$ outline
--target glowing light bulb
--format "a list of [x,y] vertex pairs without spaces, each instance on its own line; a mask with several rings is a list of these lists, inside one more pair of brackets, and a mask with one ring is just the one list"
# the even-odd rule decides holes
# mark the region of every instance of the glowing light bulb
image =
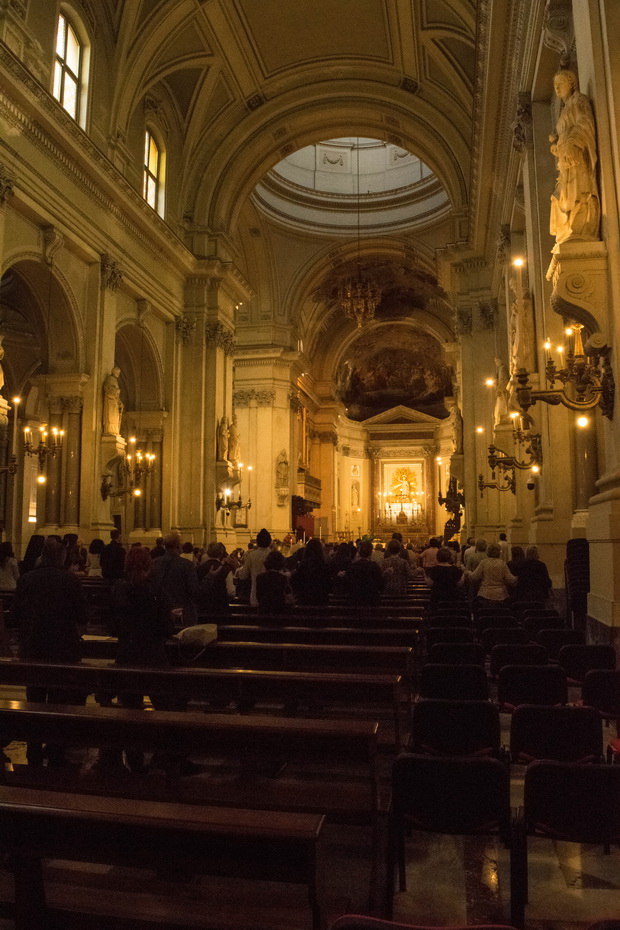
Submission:
[[479,434],[481,434],[484,432],[484,428],[480,426],[476,428],[476,432]]
[[141,489],[139,488],[135,488],[133,492],[134,497],[140,497],[141,495]]
[[550,340],[546,340],[544,344],[544,346],[545,350],[549,351],[551,348],[551,344]]
[[567,327],[565,330],[565,334],[568,336],[570,336],[574,335],[574,333],[572,327]]
[[45,484],[46,482],[46,476],[44,475],[38,475],[37,480],[38,483],[41,484]]
[[540,469],[538,465],[533,465],[531,469],[532,473],[536,474],[539,473]]
[[489,387],[491,387],[495,384],[494,379],[490,378],[486,378],[488,379],[485,379],[485,385]]
[[523,266],[524,264],[524,259],[520,257],[513,259],[513,264],[514,266],[519,268]]
[[588,426],[589,424],[589,418],[585,416],[581,416],[577,418],[577,424],[580,428],[584,428]]

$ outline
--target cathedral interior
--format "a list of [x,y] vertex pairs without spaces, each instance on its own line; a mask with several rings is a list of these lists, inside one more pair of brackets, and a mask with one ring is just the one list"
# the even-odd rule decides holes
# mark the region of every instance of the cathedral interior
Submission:
[[[124,542],[148,545],[172,529],[197,547],[218,539],[230,550],[247,545],[264,526],[279,541],[292,533],[334,542],[366,537],[386,541],[396,532],[417,545],[432,537],[506,539],[512,545],[538,547],[562,602],[567,541],[587,538],[591,557],[586,627],[590,643],[620,644],[620,412],[614,410],[618,381],[615,339],[620,327],[620,4],[615,0],[236,0],[3,0],[0,14],[0,532],[21,558],[31,535],[76,533],[86,544],[119,528]],[[463,911],[439,915],[458,922]]]

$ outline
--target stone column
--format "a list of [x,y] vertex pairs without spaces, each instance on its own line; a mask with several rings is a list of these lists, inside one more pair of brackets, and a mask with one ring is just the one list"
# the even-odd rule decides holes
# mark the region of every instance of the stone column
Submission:
[[66,434],[63,444],[63,462],[64,466],[63,483],[63,501],[64,509],[63,522],[66,531],[72,531],[77,532],[80,522],[80,473],[82,440],[81,429],[81,423],[83,400],[80,394],[61,398],[61,403],[65,411],[66,427]]
[[574,536],[585,535],[589,502],[590,498],[596,493],[596,481],[598,477],[598,456],[595,425],[591,416],[586,418],[588,422],[588,426],[582,427],[574,422],[572,432],[572,450],[574,477],[574,512],[572,526]]
[[13,194],[14,179],[10,175],[4,165],[0,163],[0,268],[4,267],[3,266],[5,234],[7,215],[7,206]]
[[[45,492],[45,524],[47,528],[53,527],[58,529],[62,524],[61,508],[62,494],[62,470],[61,466],[64,450],[61,446],[60,451],[54,456],[48,455],[44,466],[46,475]],[[49,422],[47,426],[49,443],[52,428],[62,429],[63,400],[59,397],[51,397],[49,401]]]
[[155,455],[152,474],[147,482],[147,494],[148,512],[146,518],[146,528],[147,532],[155,531],[159,536],[162,526],[162,503],[161,499],[162,489],[162,430],[151,429],[146,431],[148,451]]
[[[0,396],[0,466],[6,466],[8,463],[8,451],[9,447],[8,434],[8,414],[9,406],[6,400]],[[7,485],[8,477],[6,471],[0,474],[0,540],[4,535],[7,524]]]

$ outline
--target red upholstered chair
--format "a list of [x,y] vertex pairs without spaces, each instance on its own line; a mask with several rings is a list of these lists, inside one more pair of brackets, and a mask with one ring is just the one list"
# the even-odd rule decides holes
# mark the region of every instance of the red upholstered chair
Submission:
[[484,666],[485,660],[485,654],[483,646],[479,643],[461,643],[439,642],[434,644],[428,652],[428,662],[436,664],[465,664],[480,665]]
[[529,764],[536,760],[551,760],[567,762],[602,763],[602,720],[594,708],[578,706],[555,706],[522,704],[515,709],[512,717],[510,731],[510,755],[512,763]]
[[485,654],[490,656],[492,649],[495,645],[513,643],[526,644],[531,641],[530,634],[521,627],[516,626],[508,628],[496,627],[491,627],[484,630],[480,636],[480,640],[485,649]]
[[[431,927],[426,926],[400,923],[359,915],[347,915],[337,919],[331,926],[329,930],[438,930],[437,926]],[[476,924],[475,926],[471,925],[455,927],[450,927],[450,930],[515,930],[505,925],[492,924]],[[587,930],[620,930],[620,924],[612,922],[604,922],[610,926],[598,925]]]
[[501,749],[500,716],[497,707],[488,701],[445,700],[435,699],[421,699],[412,705],[410,734],[408,749],[411,753],[445,756],[500,757]]
[[432,698],[452,700],[487,700],[489,696],[487,676],[484,668],[480,665],[432,664],[424,664],[420,670],[419,696],[423,698]]
[[398,756],[393,765],[392,776],[392,804],[389,821],[386,914],[391,918],[392,912],[394,872],[397,864],[400,890],[406,891],[406,855],[405,832],[408,826],[414,830],[455,835],[476,834],[497,834],[507,843],[510,836],[510,791],[508,767],[493,758],[444,758],[405,753]]
[[500,711],[512,713],[519,704],[544,704],[548,705],[567,704],[567,686],[566,675],[563,669],[558,666],[550,665],[507,665],[501,669],[498,676],[497,693],[497,701]]
[[614,670],[616,666],[616,654],[613,646],[597,644],[593,645],[571,644],[561,647],[559,654],[559,664],[565,670],[569,684],[582,685],[588,672],[594,669],[603,669]]
[[573,644],[585,644],[585,634],[582,630],[549,628],[545,628],[538,631],[535,636],[536,642],[545,647],[549,656],[549,661],[554,662],[559,662],[559,651],[562,646]]
[[437,643],[472,643],[474,640],[473,629],[459,626],[447,626],[445,627],[429,627],[425,632],[426,647],[428,652]]
[[527,644],[498,644],[491,649],[489,672],[492,678],[496,678],[504,665],[548,665],[548,656],[545,648],[536,644],[529,643]]
[[578,763],[542,762],[532,762],[526,770],[524,786],[524,803],[522,815],[513,825],[511,857],[511,921],[519,928],[523,928],[528,892],[527,836],[547,837],[551,840],[600,845],[608,851],[611,844],[620,843],[620,767],[602,764],[584,765]]
[[582,687],[582,704],[594,708],[607,725],[611,719],[616,722],[616,738],[610,739],[607,748],[607,762],[617,761],[620,756],[620,717],[620,670],[596,669],[587,672]]

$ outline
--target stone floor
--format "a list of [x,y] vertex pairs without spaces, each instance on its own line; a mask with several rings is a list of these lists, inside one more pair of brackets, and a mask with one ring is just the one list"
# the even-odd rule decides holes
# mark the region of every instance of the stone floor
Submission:
[[[180,877],[164,880],[137,869],[114,869],[103,866],[76,866],[56,861],[48,865],[50,899],[62,906],[86,896],[90,906],[104,916],[111,894],[127,918],[120,924],[107,921],[83,923],[70,921],[65,930],[102,930],[114,926],[141,929],[145,920],[157,913],[161,927],[214,928],[250,927],[265,930],[310,930],[310,920],[304,890],[276,884],[229,882],[198,877]],[[407,841],[407,891],[394,894],[394,921],[445,927],[493,922],[509,923],[509,852],[492,838],[462,837],[415,834]],[[602,848],[538,840],[529,842],[530,899],[526,917],[526,930],[582,930],[595,919],[620,918],[620,849],[604,855]],[[368,827],[328,824],[325,830],[322,849],[323,886],[328,922],[343,913],[378,913],[378,891],[372,891],[372,831]],[[521,801],[524,768],[512,768],[512,804],[517,807]],[[6,751],[16,764],[25,762],[24,744],[14,742]],[[0,898],[10,891],[10,874],[0,873]],[[386,754],[381,761],[383,779],[388,780],[391,760]],[[92,755],[79,750],[73,761],[82,764],[92,761]],[[502,714],[504,742],[508,741],[510,717]],[[13,922],[0,920],[0,930],[13,930]],[[15,688],[12,698],[23,697]]]

